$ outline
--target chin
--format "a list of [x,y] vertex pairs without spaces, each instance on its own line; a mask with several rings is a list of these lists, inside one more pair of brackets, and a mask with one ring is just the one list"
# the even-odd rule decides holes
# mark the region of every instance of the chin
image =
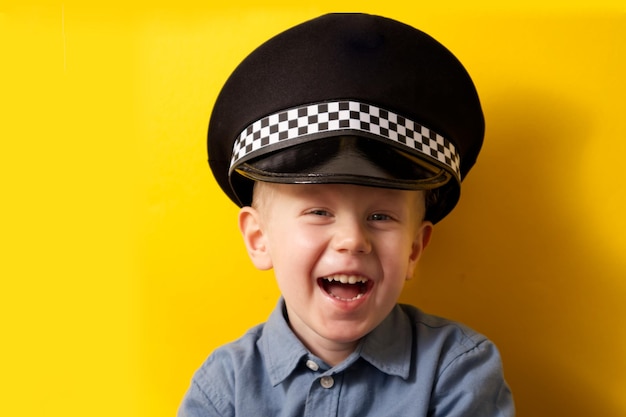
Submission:
[[324,329],[320,334],[324,336],[325,339],[331,340],[337,343],[347,344],[356,342],[368,334],[375,327],[356,326],[353,324],[347,323],[336,326],[332,326],[332,329]]

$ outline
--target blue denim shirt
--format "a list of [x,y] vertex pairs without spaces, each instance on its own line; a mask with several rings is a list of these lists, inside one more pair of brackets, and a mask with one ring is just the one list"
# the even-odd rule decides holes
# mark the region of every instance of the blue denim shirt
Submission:
[[468,416],[483,417],[509,417],[515,414],[511,393],[504,379],[499,353],[494,345],[483,336],[460,324],[426,314],[412,306],[398,305],[381,324],[362,340],[355,351],[339,365],[330,367],[309,352],[292,332],[287,322],[284,304],[282,300],[267,322],[250,330],[241,338],[216,350],[195,374],[178,413],[178,417],[223,416],[256,416],[381,417],[393,416],[446,417]]

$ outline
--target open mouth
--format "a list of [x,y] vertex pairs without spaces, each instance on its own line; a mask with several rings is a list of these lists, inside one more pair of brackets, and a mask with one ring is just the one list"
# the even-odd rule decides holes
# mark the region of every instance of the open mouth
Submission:
[[318,279],[318,283],[323,290],[329,295],[341,301],[352,301],[357,300],[364,296],[373,285],[367,278],[355,275],[336,274]]

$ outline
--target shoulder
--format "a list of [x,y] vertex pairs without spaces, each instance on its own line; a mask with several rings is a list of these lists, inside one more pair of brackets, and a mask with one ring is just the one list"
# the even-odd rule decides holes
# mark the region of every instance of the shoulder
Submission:
[[423,373],[427,368],[433,380],[440,382],[450,377],[458,377],[461,373],[470,371],[479,378],[487,378],[480,373],[491,374],[502,374],[501,361],[499,351],[492,341],[482,334],[459,322],[428,314],[415,307],[407,305],[401,305],[402,309],[409,318],[414,328],[414,343],[415,355]]
[[262,370],[260,354],[256,344],[263,333],[263,324],[251,329],[238,339],[220,347],[213,352],[196,371],[179,410],[179,416],[190,417],[205,415],[225,416],[234,415],[234,398],[233,394],[236,390],[237,379],[242,369],[246,368],[252,373]]
[[236,373],[238,369],[248,363],[253,363],[260,359],[260,353],[258,347],[258,342],[263,334],[264,324],[261,324],[252,328],[239,338],[231,342],[221,346],[212,352],[198,370],[194,376],[194,380],[203,381],[208,378],[219,377],[223,380],[230,378]]
[[510,390],[505,380],[500,354],[494,343],[482,334],[461,323],[425,313],[412,306],[402,305],[401,307],[413,324],[414,328],[416,353],[418,373],[427,373],[433,384],[433,396],[432,401],[436,409],[449,411],[449,415],[462,415],[461,409],[470,415],[499,416],[514,416],[514,407]]
[[485,343],[491,343],[484,335],[478,332],[462,323],[434,315],[426,313],[414,306],[402,304],[400,307],[408,317],[416,331],[417,342],[421,349],[437,349],[449,356],[453,356],[476,348]]

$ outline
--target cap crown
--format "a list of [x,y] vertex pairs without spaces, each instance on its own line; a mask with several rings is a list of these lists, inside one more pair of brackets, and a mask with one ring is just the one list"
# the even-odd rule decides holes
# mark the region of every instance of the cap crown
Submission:
[[252,197],[252,184],[235,173],[229,174],[235,140],[247,127],[269,115],[313,103],[347,100],[370,104],[400,115],[432,130],[452,142],[460,157],[458,177],[442,188],[439,202],[428,216],[435,222],[444,217],[456,204],[460,193],[460,181],[474,165],[482,144],[484,133],[484,120],[478,96],[468,73],[452,53],[430,36],[410,26],[384,17],[361,14],[330,14],[305,22],[274,37],[253,51],[235,70],[225,84],[215,104],[209,125],[208,138],[209,163],[220,186],[233,201],[240,205],[249,205]]

